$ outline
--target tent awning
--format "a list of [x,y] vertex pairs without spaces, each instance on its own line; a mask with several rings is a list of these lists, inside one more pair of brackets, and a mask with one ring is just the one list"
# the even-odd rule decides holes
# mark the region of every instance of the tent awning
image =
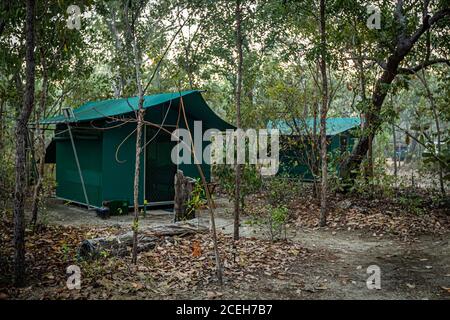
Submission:
[[[182,96],[186,112],[198,119],[203,120],[207,123],[209,127],[216,128],[222,130],[234,127],[219,117],[212,111],[203,98],[200,90],[191,90],[179,92],[166,93],[144,96],[144,100],[143,107],[146,109],[160,106],[170,102],[178,106]],[[40,124],[76,123],[101,119],[105,119],[134,112],[138,109],[138,97],[129,97],[131,98],[112,99],[89,102],[73,110],[73,117],[68,122],[63,114],[53,117],[41,120]]]

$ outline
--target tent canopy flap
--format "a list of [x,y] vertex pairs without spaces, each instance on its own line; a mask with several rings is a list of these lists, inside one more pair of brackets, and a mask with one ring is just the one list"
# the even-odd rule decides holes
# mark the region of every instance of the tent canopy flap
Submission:
[[[195,118],[201,120],[209,127],[221,130],[234,127],[223,120],[214,113],[209,107],[203,98],[200,90],[191,90],[179,92],[166,93],[144,96],[144,102],[143,106],[145,109],[158,107],[168,103],[178,106],[182,96],[186,112]],[[138,97],[129,97],[131,98],[113,99],[89,102],[73,110],[73,118],[67,119],[62,115],[57,116],[41,120],[40,124],[55,124],[68,122],[75,123],[111,118],[132,113],[138,109]]]

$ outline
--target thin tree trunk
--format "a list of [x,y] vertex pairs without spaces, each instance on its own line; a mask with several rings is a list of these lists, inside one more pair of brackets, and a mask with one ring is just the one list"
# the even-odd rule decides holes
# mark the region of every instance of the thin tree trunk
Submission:
[[366,174],[368,178],[374,177],[373,176],[373,134],[369,134],[368,142],[367,161],[367,170]]
[[397,180],[397,174],[398,176],[397,167],[397,162],[396,147],[397,143],[396,134],[396,130],[394,125],[393,128],[393,138],[394,152],[393,156],[394,164],[394,175],[396,182]]
[[[366,91],[366,80],[364,70],[364,65],[363,54],[360,42],[359,45],[359,57],[358,62],[360,81],[361,98],[364,104],[365,103],[367,102]],[[366,178],[374,177],[373,176],[373,152],[372,148],[373,144],[373,134],[369,134],[369,143],[367,154],[367,166],[365,171]]]
[[26,24],[25,28],[26,36],[26,84],[24,93],[23,106],[16,124],[16,152],[15,169],[16,173],[15,178],[14,209],[14,247],[15,251],[14,258],[14,282],[16,286],[23,286],[25,283],[25,227],[24,206],[25,190],[26,186],[25,179],[26,174],[25,169],[26,154],[25,145],[27,133],[27,124],[31,114],[34,105],[35,71],[35,58],[34,54],[35,42],[34,24],[35,4],[35,0],[27,0],[26,7]]
[[[118,56],[122,54],[122,44],[119,33],[117,29],[116,20],[116,15],[115,10],[113,7],[111,10],[111,20],[108,24],[112,35],[114,39],[115,55]],[[122,74],[119,67],[117,65],[117,68],[115,72],[116,74],[115,84],[113,85],[114,91],[114,97],[117,98],[121,97],[122,93],[123,93],[124,83],[123,75]]]
[[45,137],[44,130],[40,127],[39,120],[45,111],[47,97],[48,83],[48,78],[45,53],[44,50],[41,50],[42,59],[43,79],[42,90],[40,99],[39,106],[36,116],[36,121],[38,140],[38,156],[40,160],[38,171],[38,178],[34,190],[33,196],[31,213],[32,213],[31,225],[34,227],[37,223],[38,213],[40,201],[40,195],[43,183],[45,170]]
[[186,127],[189,133],[191,142],[191,152],[203,185],[207,199],[208,205],[208,210],[210,214],[210,222],[211,224],[210,229],[212,234],[214,250],[216,262],[216,271],[218,279],[219,284],[223,286],[223,271],[222,266],[218,244],[215,221],[214,209],[215,205],[212,198],[206,179],[200,164],[198,163],[195,152],[195,147],[188,121],[186,115],[183,99],[181,96],[181,106]]
[[142,145],[141,144],[142,128],[144,111],[142,108],[141,96],[139,102],[139,107],[137,119],[136,142],[136,151],[134,181],[134,215],[132,228],[133,232],[133,240],[132,259],[132,263],[135,264],[137,263],[138,239],[139,210],[139,187],[140,165],[140,157]]
[[142,85],[141,72],[140,70],[142,62],[141,57],[141,53],[136,39],[135,30],[135,24],[137,21],[143,8],[142,3],[140,5],[134,13],[132,24],[129,23],[129,5],[133,3],[126,1],[124,10],[125,24],[127,29],[127,33],[131,42],[133,48],[135,72],[139,98],[137,115],[136,142],[136,157],[134,183],[134,216],[132,229],[134,234],[133,239],[132,262],[136,265],[137,261],[138,241],[139,206],[139,185],[140,163],[140,155],[142,151],[141,140],[142,128],[145,121],[144,117],[145,111],[143,108],[144,99],[144,95],[149,86],[158,72],[163,59],[167,53],[176,37],[181,31],[184,24],[180,26],[178,30],[174,35],[165,50],[162,56],[158,62],[153,73],[147,83],[145,87]]
[[312,142],[313,140],[312,153],[312,167],[313,181],[314,187],[313,194],[314,198],[318,199],[319,197],[319,183],[318,179],[319,173],[319,163],[318,159],[319,159],[318,155],[320,154],[319,149],[319,144],[317,132],[317,126],[318,106],[318,102],[315,98],[313,112],[313,131],[312,138],[313,136]]
[[[242,40],[242,32],[241,28],[242,16],[241,18],[242,11],[241,4],[240,0],[237,0],[235,9],[236,29],[236,49],[238,56],[237,76],[236,91],[236,116],[237,114],[236,123],[237,129],[240,129],[241,125],[241,101],[242,79],[242,65],[243,61]],[[235,189],[234,210],[234,241],[239,239],[240,207],[241,188],[241,165],[237,163],[236,166]]]
[[38,217],[39,206],[41,199],[41,193],[45,172],[45,140],[44,131],[39,127],[39,135],[38,137],[39,141],[38,150],[40,162],[38,168],[38,179],[35,186],[33,195],[32,204],[31,214],[32,216],[30,224],[34,227],[36,226]]
[[4,144],[4,122],[3,118],[5,102],[6,101],[2,100],[0,102],[0,154],[3,150]]
[[321,205],[319,226],[323,227],[326,225],[327,217],[327,193],[328,189],[327,172],[327,148],[326,125],[328,106],[328,84],[326,64],[326,49],[325,8],[325,0],[320,0],[320,35],[321,47],[320,68],[322,80],[322,97],[321,116],[320,127],[321,149],[321,169],[322,173],[321,188]]
[[139,189],[140,167],[140,157],[142,150],[142,145],[141,141],[145,110],[143,109],[144,97],[144,90],[142,84],[140,67],[141,69],[141,59],[140,52],[136,38],[135,29],[135,23],[140,12],[135,12],[136,16],[133,20],[131,26],[129,22],[129,4],[128,1],[125,5],[125,21],[129,38],[130,36],[134,58],[135,74],[139,100],[138,101],[138,109],[136,113],[137,122],[136,135],[135,157],[134,190],[133,196],[134,204],[134,215],[132,227],[133,233],[132,264],[137,264],[138,242],[139,216]]

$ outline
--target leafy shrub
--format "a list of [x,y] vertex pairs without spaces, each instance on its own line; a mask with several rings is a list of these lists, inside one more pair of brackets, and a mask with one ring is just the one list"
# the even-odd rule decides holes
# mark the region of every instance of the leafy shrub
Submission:
[[15,181],[14,182],[15,177],[14,172],[14,162],[13,157],[8,156],[5,152],[0,155],[0,199],[6,206],[6,202],[10,200],[12,195],[14,191]]
[[[241,199],[239,199],[241,205],[243,211],[245,207],[245,199],[247,196],[260,190],[262,186],[262,179],[256,165],[244,164],[246,165],[241,165],[242,169],[241,174]],[[217,165],[213,167],[213,173],[215,177],[217,177],[220,186],[230,200],[233,201],[235,198],[235,170],[234,166],[228,165]]]
[[262,210],[263,214],[260,216],[254,216],[249,220],[244,223],[250,226],[259,226],[263,232],[272,242],[278,240],[282,239],[287,240],[287,224],[289,217],[289,211],[287,207],[282,205],[278,206],[266,205]]
[[270,177],[264,180],[264,188],[266,192],[267,196],[267,200],[270,205],[274,206],[278,206],[289,201],[298,197],[300,193],[302,188],[302,184],[300,178],[291,178],[288,176],[277,176],[273,177]]
[[288,211],[287,207],[283,206],[275,206],[277,207],[269,206],[268,223],[271,242],[278,238],[284,237],[286,240],[286,225],[288,218]]
[[206,194],[201,182],[199,178],[197,178],[194,184],[193,191],[192,190],[191,196],[187,203],[187,216],[190,216],[191,214],[192,213],[206,204]]

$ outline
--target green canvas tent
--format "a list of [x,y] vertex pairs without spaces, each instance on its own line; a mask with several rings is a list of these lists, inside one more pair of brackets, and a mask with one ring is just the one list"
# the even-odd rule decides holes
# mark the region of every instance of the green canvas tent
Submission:
[[[315,126],[317,136],[319,134],[320,126],[320,120],[318,118],[314,127],[314,118],[310,118],[303,120],[297,119],[293,119],[289,121],[285,120],[269,121],[267,125],[268,129],[278,129],[280,132],[280,165],[278,174],[284,175],[301,176],[306,181],[311,181],[313,178],[310,168],[311,160],[311,138]],[[341,156],[353,149],[356,137],[354,129],[360,126],[360,119],[355,117],[347,118],[329,118],[326,120],[327,130],[328,152],[335,156]]]
[[[53,159],[56,164],[56,197],[77,203],[97,207],[101,206],[103,201],[121,200],[133,205],[133,193],[136,134],[136,121],[129,121],[135,118],[135,112],[138,108],[138,97],[89,102],[66,114],[42,120],[41,124],[55,124],[55,135],[48,149],[54,155],[48,155],[45,159]],[[142,141],[144,147],[141,157],[139,196],[139,205],[143,205],[145,200],[150,205],[169,204],[173,202],[174,192],[174,176],[178,168],[187,176],[197,178],[199,175],[195,164],[174,164],[171,159],[171,152],[177,141],[171,141],[171,137],[165,130],[171,132],[177,128],[186,128],[181,108],[181,99],[184,106],[189,127],[194,136],[194,121],[202,121],[202,134],[208,129],[213,128],[221,131],[234,128],[214,113],[209,107],[198,90],[150,95],[144,97],[145,121],[162,126],[164,130],[148,125],[144,125]],[[210,166],[203,162],[201,166],[207,179],[210,180]],[[205,141],[203,147],[210,143]]]

